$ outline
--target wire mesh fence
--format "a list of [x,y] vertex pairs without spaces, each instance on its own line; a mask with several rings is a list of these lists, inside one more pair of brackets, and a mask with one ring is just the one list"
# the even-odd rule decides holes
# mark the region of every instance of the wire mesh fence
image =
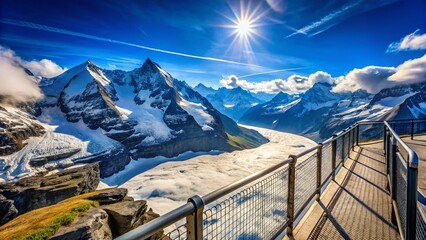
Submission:
[[343,160],[344,160],[349,156],[349,152],[350,148],[349,149],[350,143],[350,132],[347,132],[343,137],[344,144],[341,145],[344,146],[344,153],[343,157],[344,156]]
[[423,205],[417,206],[416,225],[416,239],[420,239],[418,240],[425,239],[426,237],[426,217],[425,208],[426,206]]
[[343,142],[343,138],[339,138],[337,139],[336,140],[336,166],[337,166],[341,163],[343,159],[342,156]]
[[223,200],[204,211],[203,216],[204,239],[271,239],[277,232],[287,221],[287,206],[288,168],[285,167],[247,188]]
[[391,123],[391,125],[393,129],[398,135],[403,137],[404,136],[409,136],[411,133],[412,124],[411,121],[403,121],[399,122]]
[[186,219],[181,219],[180,221],[176,223],[172,229],[168,231],[166,230],[164,234],[158,239],[165,240],[182,240],[187,239],[187,224],[185,220]]
[[296,214],[300,212],[305,204],[311,200],[313,194],[315,194],[317,186],[317,154],[315,151],[312,155],[302,162],[296,165],[295,190],[295,212]]
[[416,121],[413,121],[414,125],[413,128],[413,134],[417,135],[426,134],[426,120],[420,120]]
[[[276,236],[287,226],[292,226],[289,221],[287,204],[293,202],[288,200],[289,189],[289,165],[282,165],[266,174],[256,178],[237,190],[229,194],[216,198],[216,202],[205,207],[202,216],[202,239],[271,239]],[[294,195],[294,212],[296,219],[310,203],[317,192],[319,181],[321,186],[325,184],[334,170],[332,164],[333,156],[336,160],[335,168],[348,157],[357,139],[359,143],[383,140],[385,127],[383,123],[374,122],[370,124],[364,123],[335,139],[335,149],[332,141],[321,147],[321,163],[318,167],[318,151],[312,151],[297,161],[295,168]],[[394,184],[398,215],[401,222],[402,232],[407,226],[407,190],[411,185],[407,183],[407,167],[408,153],[403,151],[404,147],[398,142],[396,146],[392,145],[391,137],[387,136],[385,149],[388,165],[389,180]],[[398,135],[426,133],[426,120],[414,122],[410,121],[393,122],[392,126]],[[177,222],[166,230],[161,239],[165,240],[172,239],[187,239],[189,229],[185,218]],[[426,218],[417,209],[417,239],[423,239],[426,235]],[[397,151],[396,158],[392,159],[395,155],[389,153]],[[318,173],[322,174],[318,180]]]
[[384,133],[384,127],[383,123],[373,123],[369,124],[363,124],[359,125],[359,142],[362,143],[380,140],[383,139]]
[[406,166],[405,161],[400,154],[397,154],[396,163],[395,189],[397,206],[398,210],[398,214],[400,219],[402,229],[406,229],[407,215],[406,217],[407,207],[406,209],[407,203],[407,170]]
[[327,180],[327,178],[331,175],[332,171],[332,145],[330,142],[322,147],[322,152],[321,171],[321,183],[324,184]]

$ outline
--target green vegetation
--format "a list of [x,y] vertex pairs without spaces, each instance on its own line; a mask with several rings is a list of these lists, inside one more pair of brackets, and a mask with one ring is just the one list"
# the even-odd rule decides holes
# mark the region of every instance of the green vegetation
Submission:
[[30,240],[37,240],[46,239],[55,234],[58,229],[62,226],[64,226],[68,225],[74,221],[77,216],[88,210],[93,206],[98,206],[98,202],[93,202],[89,203],[85,203],[71,209],[71,212],[65,213],[57,217],[48,225],[44,228],[32,234],[25,239]]
[[91,203],[86,203],[71,209],[71,212],[67,213],[65,213],[55,218],[49,225],[42,229],[32,234],[25,239],[29,240],[43,240],[48,238],[51,236],[53,236],[60,227],[68,225],[74,221],[77,216],[90,209],[90,207],[99,205],[95,202]]
[[53,205],[31,211],[24,214],[16,218],[0,227],[0,235],[2,240],[25,239],[33,240],[46,239],[54,234],[61,226],[65,226],[71,223],[80,215],[91,208],[99,205],[98,202],[87,200],[88,197],[106,190],[99,190],[94,192],[84,194],[70,198]]

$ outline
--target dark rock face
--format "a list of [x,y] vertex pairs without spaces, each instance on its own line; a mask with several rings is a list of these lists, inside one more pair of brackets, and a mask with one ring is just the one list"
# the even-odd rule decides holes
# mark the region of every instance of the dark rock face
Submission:
[[73,160],[73,162],[78,164],[81,163],[98,163],[100,170],[100,177],[103,178],[110,176],[119,171],[123,170],[126,165],[131,161],[130,156],[128,151],[125,147],[121,145],[107,151],[97,154]]
[[0,106],[0,156],[7,155],[11,154],[22,149],[25,145],[23,141],[33,136],[39,136],[43,135],[45,131],[44,128],[35,121],[34,117],[22,111],[10,112]]
[[123,188],[114,188],[114,189],[107,191],[94,195],[91,196],[86,199],[91,200],[99,202],[99,204],[103,205],[104,204],[110,204],[119,202],[123,200],[127,195],[127,189]]
[[[68,198],[84,193],[90,192],[95,190],[99,183],[99,168],[98,164],[90,164],[85,166],[68,169],[52,175],[42,177],[36,176],[22,179],[16,182],[8,183],[0,185],[0,194],[4,197],[2,201],[0,197],[0,204],[7,205],[10,201],[17,210],[19,215],[35,209],[51,205]],[[7,221],[2,216],[1,222]]]
[[106,240],[113,239],[111,231],[108,224],[108,214],[104,210],[97,208],[92,208],[77,218],[71,225],[60,228],[56,234],[48,239],[55,240],[73,240],[77,239],[84,240],[99,240],[104,239]]
[[2,218],[0,220],[0,225],[2,225],[7,222],[18,216],[18,211],[13,204],[13,200],[9,200],[4,197],[5,196],[0,195],[0,216],[2,216]]
[[102,206],[102,209],[106,211],[110,217],[110,223],[114,238],[121,235],[143,224],[145,219],[144,215],[147,209],[146,201],[140,200],[138,201],[125,201],[109,205]]

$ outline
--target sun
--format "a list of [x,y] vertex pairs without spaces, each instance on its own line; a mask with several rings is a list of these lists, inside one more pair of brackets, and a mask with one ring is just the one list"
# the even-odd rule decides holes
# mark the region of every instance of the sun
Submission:
[[232,14],[231,15],[221,14],[231,23],[220,26],[231,30],[228,35],[230,39],[232,39],[225,53],[226,54],[231,54],[235,57],[239,57],[241,59],[247,59],[248,62],[255,63],[255,58],[252,43],[256,44],[257,46],[261,45],[255,39],[259,37],[264,38],[263,34],[260,34],[262,26],[265,26],[264,17],[268,14],[269,10],[263,10],[262,4],[253,5],[251,0],[240,0],[239,5],[228,3]]
[[237,22],[236,27],[237,34],[241,35],[242,36],[246,36],[250,34],[253,30],[253,27],[251,23],[250,25],[250,22],[246,20],[241,20]]

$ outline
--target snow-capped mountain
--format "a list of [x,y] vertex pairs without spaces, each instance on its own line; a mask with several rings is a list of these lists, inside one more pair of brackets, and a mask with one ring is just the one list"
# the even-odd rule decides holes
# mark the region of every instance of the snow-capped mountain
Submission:
[[[51,155],[46,150],[39,150],[37,144],[29,144],[21,150],[9,156],[4,157],[4,165],[10,167],[0,175],[5,176],[19,172],[23,174],[30,172],[36,168],[42,169],[67,166],[76,163],[83,163],[101,161],[101,176],[108,176],[122,169],[132,159],[159,156],[172,157],[187,151],[204,151],[217,150],[228,151],[256,147],[268,140],[255,131],[240,127],[232,120],[218,111],[203,97],[184,82],[175,79],[157,64],[148,59],[141,67],[129,72],[118,70],[103,70],[90,61],[85,62],[54,78],[44,79],[39,83],[46,97],[36,105],[39,109],[34,123],[44,127],[46,134],[40,133],[42,145],[47,149],[50,141],[54,142],[58,139],[65,139],[63,146],[52,143]],[[3,118],[0,123],[7,122]],[[18,167],[23,171],[15,171]]]
[[234,88],[230,89],[222,87],[217,90],[207,87],[200,83],[194,89],[208,99],[216,109],[228,116],[232,118],[233,120],[238,121],[245,111],[252,107],[264,102],[261,100],[254,97],[250,92],[239,87]]
[[419,118],[426,118],[426,84],[418,84],[406,87],[402,91],[403,96],[409,96],[403,100],[398,104],[390,110],[387,113],[380,117],[380,120],[397,120]]
[[357,121],[365,119],[369,120],[400,119],[423,117],[425,112],[425,98],[424,93],[426,89],[426,84],[402,85],[382,90],[378,93],[373,95],[361,90],[351,93],[334,93],[332,90],[332,85],[325,83],[317,83],[310,89],[299,99],[289,103],[286,98],[282,103],[274,99],[261,105],[249,109],[240,120],[240,123],[271,128],[277,130],[305,135],[310,138],[319,141],[328,137],[332,134],[345,128]]
[[269,101],[255,106],[246,111],[241,118],[240,121],[242,124],[253,125],[263,127],[270,127],[274,125],[277,121],[277,117],[280,113],[284,112],[297,103],[301,100],[294,96],[283,92],[279,92],[273,99]]

